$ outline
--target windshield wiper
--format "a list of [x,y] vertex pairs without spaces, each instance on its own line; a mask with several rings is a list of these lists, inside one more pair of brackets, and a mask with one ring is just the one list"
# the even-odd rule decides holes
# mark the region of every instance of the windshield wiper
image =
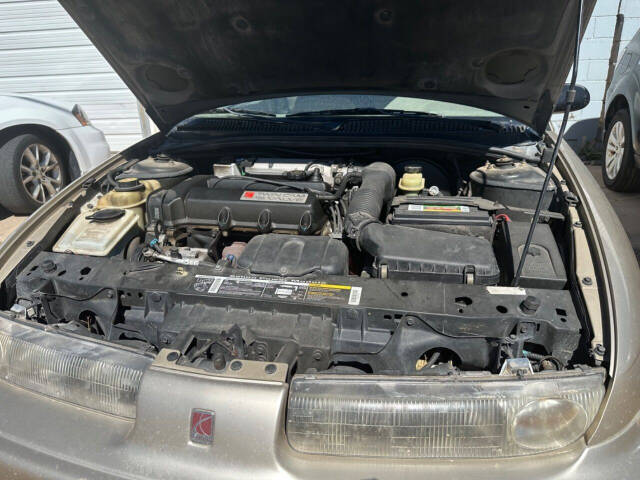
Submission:
[[[321,131],[334,131],[339,130],[342,125],[342,122],[335,122],[327,121],[317,122],[301,120],[302,121],[290,120],[287,117],[289,116],[279,116],[272,113],[227,107],[219,107],[212,112],[217,113],[227,113],[242,118],[265,122],[269,123],[284,124],[309,127]],[[188,126],[185,128],[180,129],[189,129]]]
[[410,111],[397,109],[389,109],[369,107],[357,107],[359,108],[341,109],[335,109],[299,112],[287,115],[287,118],[295,117],[316,116],[333,116],[366,115],[399,116],[416,116],[441,117],[441,115],[427,112]]

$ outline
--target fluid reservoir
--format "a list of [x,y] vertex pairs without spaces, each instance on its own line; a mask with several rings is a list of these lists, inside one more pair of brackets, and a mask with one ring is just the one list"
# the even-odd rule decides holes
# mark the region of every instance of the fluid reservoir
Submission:
[[[517,162],[507,157],[503,157],[485,165],[470,173],[471,188],[473,196],[478,196],[509,206],[528,209],[535,208],[545,180],[545,173],[542,169],[524,162]],[[544,196],[543,209],[548,209],[553,199],[556,189],[554,184],[550,182]]]
[[416,194],[423,190],[425,186],[425,180],[422,174],[422,168],[418,166],[407,166],[402,177],[401,178],[398,186],[401,191],[408,194]]
[[97,199],[95,205],[91,202],[83,207],[80,213],[66,230],[53,247],[54,252],[79,254],[97,256],[105,256],[122,251],[132,238],[139,234],[145,227],[145,216],[144,207],[146,200],[150,193],[160,188],[160,183],[155,180],[140,180],[132,178],[117,181],[117,185],[113,190]]
[[144,206],[148,196],[154,191],[160,189],[162,184],[157,180],[140,180],[136,178],[126,178],[117,181],[117,186],[111,191],[99,199],[96,206],[97,209],[110,208],[118,208],[131,210],[136,214],[140,228],[143,230],[146,224],[144,212]]

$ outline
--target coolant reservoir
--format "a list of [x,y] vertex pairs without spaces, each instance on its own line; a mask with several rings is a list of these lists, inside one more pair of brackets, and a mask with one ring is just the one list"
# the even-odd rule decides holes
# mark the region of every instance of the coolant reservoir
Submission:
[[161,187],[159,181],[155,180],[139,180],[135,178],[128,178],[117,181],[117,186],[111,191],[99,199],[96,207],[97,209],[110,208],[120,208],[134,211],[138,219],[138,224],[143,230],[145,226],[144,205],[148,196],[154,191]]
[[123,179],[118,181],[115,189],[98,199],[95,206],[87,205],[81,209],[80,215],[75,219],[56,243],[53,248],[54,252],[79,254],[97,256],[107,256],[115,250],[122,250],[127,242],[145,228],[145,218],[144,205],[149,194],[160,187],[159,181],[154,180]]

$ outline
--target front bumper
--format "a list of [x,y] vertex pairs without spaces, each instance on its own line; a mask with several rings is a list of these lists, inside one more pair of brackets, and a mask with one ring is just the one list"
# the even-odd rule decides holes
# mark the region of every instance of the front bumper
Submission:
[[[606,444],[587,447],[582,439],[562,451],[539,455],[503,459],[461,460],[396,460],[353,458],[301,454],[291,449],[284,435],[284,419],[287,397],[287,385],[279,381],[247,380],[212,376],[169,367],[166,362],[157,361],[144,374],[139,394],[136,420],[127,420],[98,413],[58,401],[0,382],[0,402],[3,407],[0,422],[0,478],[65,478],[246,479],[265,478],[306,479],[335,478],[418,479],[444,477],[452,479],[485,478],[517,479],[614,478],[634,478],[640,463],[640,456],[634,452],[640,441],[640,427],[636,421],[618,437]],[[210,447],[190,442],[190,415],[193,408],[215,411],[214,441]]]

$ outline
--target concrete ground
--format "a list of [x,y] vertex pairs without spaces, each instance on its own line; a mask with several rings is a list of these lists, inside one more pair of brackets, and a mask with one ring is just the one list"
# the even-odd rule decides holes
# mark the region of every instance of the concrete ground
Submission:
[[4,241],[15,228],[27,217],[19,216],[15,216],[0,206],[0,242]]
[[[622,193],[614,192],[605,188],[602,181],[601,168],[599,165],[593,165],[588,168],[602,187],[620,218],[630,238],[633,247],[640,262],[640,221],[638,218],[640,215],[640,193]],[[14,216],[9,212],[0,207],[0,243],[27,217]]]
[[589,165],[589,170],[599,183],[620,219],[629,237],[637,257],[640,263],[640,193],[621,193],[612,191],[604,187],[601,172],[601,165]]

